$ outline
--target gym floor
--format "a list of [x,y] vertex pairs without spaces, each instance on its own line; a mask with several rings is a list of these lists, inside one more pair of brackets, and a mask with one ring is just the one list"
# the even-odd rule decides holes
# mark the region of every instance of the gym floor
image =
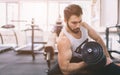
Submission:
[[[12,51],[8,51],[0,54],[0,75],[47,75],[46,71],[48,68],[46,61],[44,59],[44,55],[41,53],[35,54],[35,61],[32,60],[32,56],[29,54],[18,54],[15,52],[11,50]],[[52,63],[54,62],[53,60]]]
[[[44,60],[44,56],[42,52],[39,52],[35,54],[35,59],[33,62],[31,54],[19,54],[15,52],[12,50],[8,51],[5,52],[1,53],[0,54],[0,75],[47,75],[46,70],[47,72],[48,67],[45,58]],[[53,65],[57,57],[57,54],[55,54],[55,60],[51,61],[51,66]]]
[[[39,52],[35,54],[35,59],[33,62],[31,54],[17,54],[19,53],[12,51],[14,50],[9,50],[11,51],[5,51],[7,52],[0,53],[0,75],[47,75],[46,71],[47,71],[48,68],[46,60],[45,61],[44,56],[42,52]],[[117,42],[119,38],[117,35],[115,38],[114,34],[113,36],[110,36],[110,42],[109,40],[110,44],[109,44],[111,48],[112,49],[116,50],[120,49],[120,43]],[[117,58],[120,58],[120,55],[116,54],[112,54]],[[51,62],[51,66],[54,64],[55,60],[54,60]],[[105,40],[105,36],[101,37]],[[55,59],[57,58],[57,55],[55,55]]]

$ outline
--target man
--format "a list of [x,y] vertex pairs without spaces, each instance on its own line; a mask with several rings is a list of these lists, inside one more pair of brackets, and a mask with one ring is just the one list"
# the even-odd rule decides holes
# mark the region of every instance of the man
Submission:
[[[100,36],[96,33],[94,29],[93,29],[86,23],[82,21],[82,13],[83,15],[82,8],[78,5],[74,4],[70,4],[72,5],[67,6],[64,11],[64,21],[66,24],[66,25],[62,30],[57,41],[58,53],[58,62],[60,69],[63,74],[64,75],[93,75],[93,74],[97,75],[101,74],[99,75],[120,75],[120,67],[119,67],[112,62],[112,60],[111,60],[106,47],[103,41]],[[105,54],[106,58],[106,64],[104,68],[102,70],[94,72],[89,72],[89,70],[85,70],[85,69],[88,65],[83,61],[82,60],[80,61],[74,60],[74,58],[79,58],[79,59],[81,58],[79,53],[76,53],[75,51],[78,46],[84,42],[87,38],[90,38],[94,40],[100,44],[102,46],[104,54]],[[115,71],[112,71],[113,70]]]

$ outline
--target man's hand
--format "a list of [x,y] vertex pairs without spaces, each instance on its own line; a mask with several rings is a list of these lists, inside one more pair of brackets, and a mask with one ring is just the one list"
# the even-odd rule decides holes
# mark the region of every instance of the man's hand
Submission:
[[106,66],[113,62],[111,58],[110,57],[106,57]]

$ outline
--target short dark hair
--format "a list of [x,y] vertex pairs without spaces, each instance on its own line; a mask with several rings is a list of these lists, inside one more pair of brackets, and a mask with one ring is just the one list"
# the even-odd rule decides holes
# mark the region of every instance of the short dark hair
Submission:
[[74,4],[72,4],[68,6],[64,9],[64,18],[68,21],[71,16],[74,15],[79,16],[83,14],[82,8],[78,5]]

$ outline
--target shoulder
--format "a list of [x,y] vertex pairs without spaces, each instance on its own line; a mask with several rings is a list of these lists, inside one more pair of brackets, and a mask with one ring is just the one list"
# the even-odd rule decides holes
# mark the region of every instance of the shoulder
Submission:
[[82,22],[81,25],[85,28],[87,29],[89,26],[86,22]]
[[60,33],[62,34],[58,37],[57,42],[58,47],[70,47],[71,45],[70,41],[66,36],[64,33]]
[[83,23],[81,25],[86,29],[89,31],[94,31],[94,29],[89,25],[85,22],[81,22]]
[[65,44],[70,43],[70,41],[63,32],[58,38],[57,41],[58,44]]

